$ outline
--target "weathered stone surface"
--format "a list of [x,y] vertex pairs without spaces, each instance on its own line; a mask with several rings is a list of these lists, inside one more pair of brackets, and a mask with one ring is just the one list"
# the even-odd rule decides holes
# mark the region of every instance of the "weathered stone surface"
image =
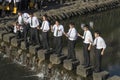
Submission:
[[46,50],[38,50],[37,54],[38,52],[38,57],[40,62],[44,61],[46,58]]
[[120,80],[120,76],[115,76],[117,75],[114,76],[107,79],[108,80]]
[[16,38],[12,38],[11,41],[11,45],[17,47],[18,45],[18,40]]
[[29,46],[29,53],[33,53],[33,54],[37,53],[38,49],[39,49],[39,45],[35,45],[37,46]]
[[3,39],[3,35],[8,33],[5,31],[0,31],[0,39],[2,40]]
[[26,48],[25,43],[26,42],[22,41],[20,47],[21,49],[25,50]]
[[109,72],[105,71],[104,71],[97,73],[93,73],[93,80],[106,80],[108,78],[109,74]]
[[73,61],[69,59],[70,60],[64,60],[63,67],[64,65],[64,68],[68,70],[72,70],[76,68],[77,66],[78,64],[79,66],[79,61],[78,60],[74,61]]
[[3,40],[6,42],[10,42],[13,37],[15,37],[15,34],[11,33],[7,34],[6,33],[3,37]]
[[53,64],[61,64],[66,57],[67,56],[62,55],[59,57],[58,58],[57,54],[52,54],[50,57],[50,62]]
[[84,68],[84,66],[80,65],[78,67],[77,65],[77,70],[76,71],[77,75],[84,77],[86,77],[92,74],[93,70],[92,72],[93,68],[90,66],[91,67]]

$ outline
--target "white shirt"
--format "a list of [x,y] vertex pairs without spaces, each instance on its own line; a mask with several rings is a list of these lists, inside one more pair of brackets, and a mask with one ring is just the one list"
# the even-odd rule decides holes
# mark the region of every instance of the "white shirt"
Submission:
[[70,28],[67,34],[68,35],[68,39],[72,41],[77,39],[78,35],[77,37],[77,32],[75,28]]
[[93,45],[96,45],[97,50],[98,49],[103,49],[101,48],[105,49],[106,47],[106,45],[104,39],[102,37],[98,37],[96,38],[95,39]]
[[63,36],[62,35],[64,31],[64,29],[63,25],[58,25],[57,27],[56,23],[53,27],[54,36],[57,37]]
[[29,18],[30,17],[28,13],[23,13],[22,17],[23,17],[24,22],[26,22]]
[[7,0],[5,1],[10,3],[11,1],[12,0]]
[[49,22],[47,21],[43,21],[42,24],[41,28],[43,32],[45,32],[49,31],[50,27],[49,26]]
[[93,42],[93,38],[91,33],[88,29],[87,31],[84,31],[83,39],[84,39],[83,43],[88,44],[90,44],[90,41]]
[[35,17],[31,17],[25,22],[29,23],[31,28],[35,28],[39,26],[39,22],[37,18],[38,17],[33,16]]
[[14,0],[14,3],[22,1],[20,0]]
[[18,19],[18,24],[23,24],[23,20],[22,16],[19,16]]

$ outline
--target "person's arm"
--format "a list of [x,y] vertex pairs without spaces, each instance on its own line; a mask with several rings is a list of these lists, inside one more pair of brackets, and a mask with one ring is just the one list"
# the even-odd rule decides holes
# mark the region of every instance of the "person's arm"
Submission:
[[105,40],[104,42],[103,38],[101,43],[103,48],[101,52],[101,55],[104,55],[104,52],[106,48]]

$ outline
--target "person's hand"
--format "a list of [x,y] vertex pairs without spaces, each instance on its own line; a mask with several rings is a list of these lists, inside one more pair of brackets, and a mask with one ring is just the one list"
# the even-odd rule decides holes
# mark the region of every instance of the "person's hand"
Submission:
[[91,50],[91,46],[89,46],[88,48],[89,52]]
[[101,53],[102,57],[104,55],[104,51],[102,51]]

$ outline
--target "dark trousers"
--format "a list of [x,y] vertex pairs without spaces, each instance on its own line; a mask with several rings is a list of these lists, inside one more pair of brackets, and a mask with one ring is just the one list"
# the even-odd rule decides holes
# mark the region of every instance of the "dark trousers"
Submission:
[[22,32],[18,31],[16,33],[16,37],[17,39],[21,39],[22,37]]
[[16,2],[16,6],[18,11],[21,10],[21,2]]
[[36,44],[40,45],[39,36],[38,29],[36,28],[31,28],[30,33],[30,40],[33,45],[37,45]]
[[89,66],[90,64],[90,51],[88,50],[89,44],[87,44],[83,43],[83,52],[84,60],[84,64],[85,66]]
[[100,72],[101,70],[101,61],[102,57],[101,53],[102,49],[96,49],[95,52],[95,61],[94,68],[96,72]]
[[54,37],[54,50],[56,54],[61,55],[62,51],[62,36],[60,37]]
[[28,47],[28,40],[27,39],[29,31],[29,25],[25,25],[24,23],[23,27],[23,31],[25,44],[26,48]]
[[45,49],[49,50],[49,39],[48,32],[42,32],[42,39],[43,45],[43,49]]
[[71,59],[76,59],[75,53],[75,49],[76,41],[74,40],[75,41],[68,40],[68,57],[66,58]]

